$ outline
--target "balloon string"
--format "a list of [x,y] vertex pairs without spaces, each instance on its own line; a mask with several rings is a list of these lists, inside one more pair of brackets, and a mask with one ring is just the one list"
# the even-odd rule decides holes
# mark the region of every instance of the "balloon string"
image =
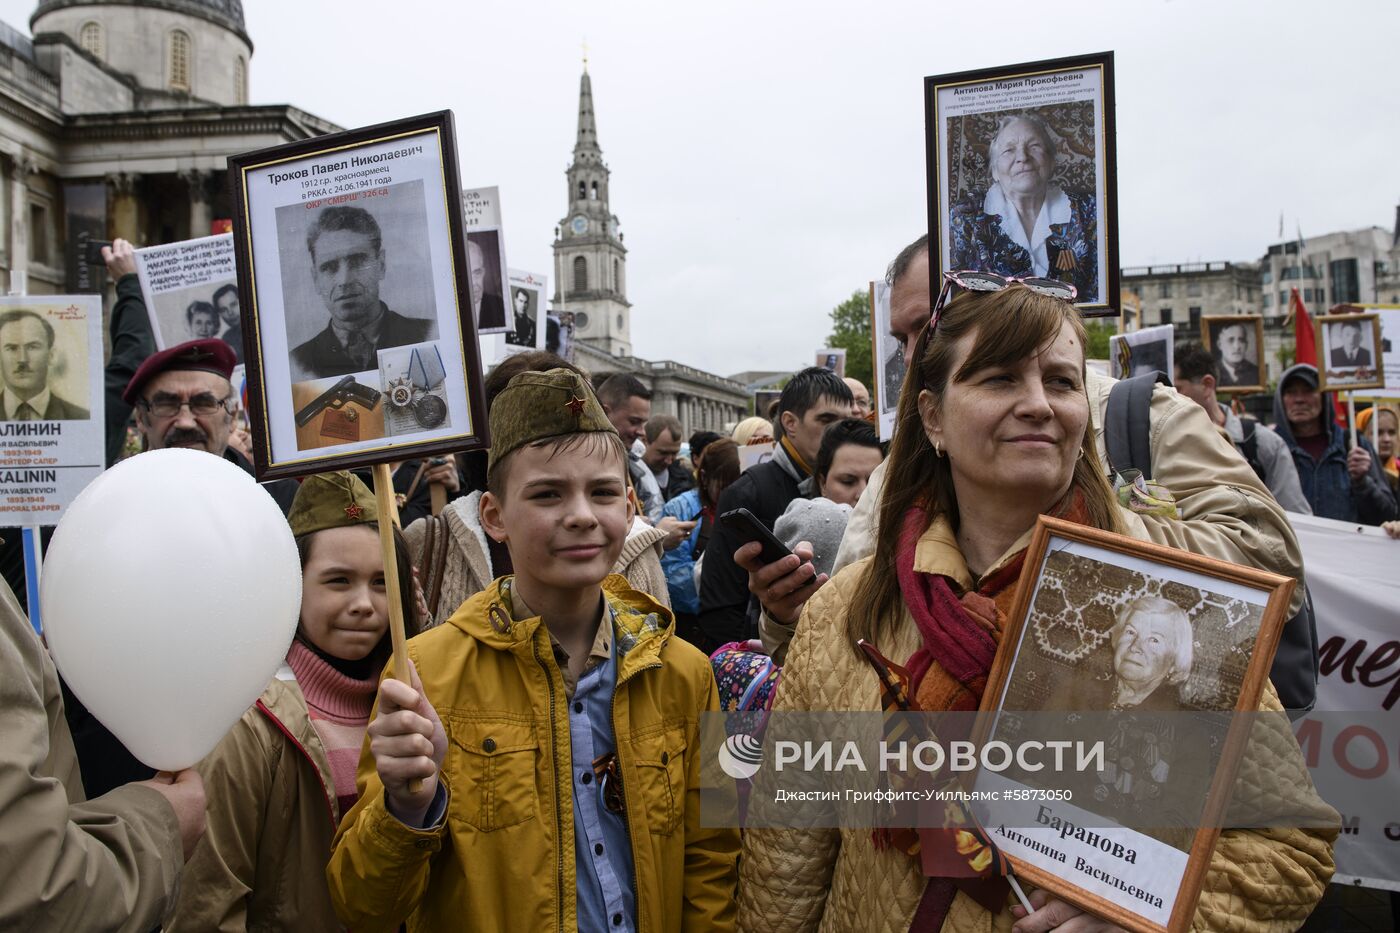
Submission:
[[[398,566],[392,530],[399,524],[389,465],[381,462],[373,467],[374,489],[379,516],[378,529],[383,561],[395,679],[412,686],[407,653]],[[417,793],[423,783],[418,779],[412,779],[407,786],[410,793]]]

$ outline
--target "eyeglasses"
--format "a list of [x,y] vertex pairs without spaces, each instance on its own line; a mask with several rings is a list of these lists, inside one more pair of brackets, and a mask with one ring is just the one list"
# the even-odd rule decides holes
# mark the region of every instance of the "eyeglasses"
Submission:
[[1077,289],[1073,284],[1046,277],[1012,277],[984,271],[964,270],[944,273],[942,286],[939,295],[932,308],[928,332],[930,336],[935,331],[943,308],[952,300],[954,287],[973,292],[994,292],[1007,289],[1015,284],[1020,284],[1039,294],[1071,302],[1077,295]]
[[153,400],[142,399],[138,401],[148,413],[160,418],[169,418],[178,415],[182,408],[188,407],[193,416],[206,416],[211,415],[222,409],[227,411],[228,396],[217,398],[211,393],[203,393],[184,400],[171,396],[160,396]]

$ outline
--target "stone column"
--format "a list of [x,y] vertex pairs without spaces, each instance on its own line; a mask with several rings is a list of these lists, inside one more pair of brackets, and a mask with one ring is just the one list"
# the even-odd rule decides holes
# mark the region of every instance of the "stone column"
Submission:
[[211,196],[210,192],[214,173],[209,171],[194,169],[180,171],[179,175],[186,184],[190,201],[189,219],[190,231],[190,238],[209,236],[212,217]]
[[31,172],[37,171],[37,166],[30,155],[22,151],[12,160],[9,199],[11,207],[10,226],[10,290],[13,291],[24,284],[29,264],[30,240],[27,177]]
[[113,191],[112,209],[109,215],[109,228],[113,238],[129,239],[136,246],[141,246],[143,238],[139,225],[139,206],[135,193],[136,184],[139,176],[132,173],[114,173],[106,176],[106,181]]

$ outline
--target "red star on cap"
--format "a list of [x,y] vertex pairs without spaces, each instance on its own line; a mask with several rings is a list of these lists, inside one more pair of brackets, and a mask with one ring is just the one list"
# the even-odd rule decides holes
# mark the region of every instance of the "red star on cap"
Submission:
[[364,509],[357,504],[352,504],[344,508],[348,518],[354,520],[358,520],[363,513]]
[[564,404],[575,417],[581,417],[586,404],[586,400],[577,396],[572,396],[570,400]]

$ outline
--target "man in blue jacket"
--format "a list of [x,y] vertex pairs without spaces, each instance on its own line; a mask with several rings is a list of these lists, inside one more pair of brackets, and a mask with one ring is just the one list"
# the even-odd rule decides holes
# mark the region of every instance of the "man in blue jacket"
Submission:
[[1296,466],[1301,487],[1316,516],[1376,526],[1400,518],[1400,507],[1382,475],[1378,460],[1368,441],[1358,434],[1356,445],[1348,449],[1348,432],[1336,424],[1333,417],[1334,406],[1331,394],[1320,392],[1316,366],[1300,363],[1284,371],[1274,399],[1275,430],[1288,445]]

